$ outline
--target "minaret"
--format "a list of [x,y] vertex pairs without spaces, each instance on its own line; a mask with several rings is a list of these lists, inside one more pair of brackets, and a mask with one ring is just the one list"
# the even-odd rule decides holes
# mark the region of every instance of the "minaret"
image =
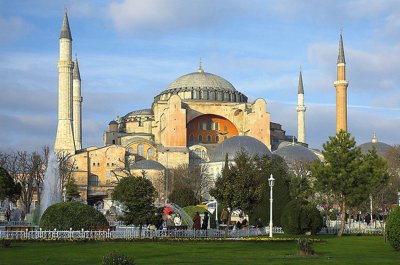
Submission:
[[334,83],[336,90],[336,134],[342,130],[347,132],[347,92],[348,82],[346,79],[346,68],[345,70],[346,65],[344,53],[343,43],[342,36],[342,31],[340,34],[339,46],[339,50],[337,64],[337,79]]
[[73,133],[72,114],[72,78],[73,64],[71,55],[72,51],[72,39],[68,19],[67,12],[65,12],[59,41],[60,49],[60,56],[58,64],[59,81],[58,84],[58,123],[57,134],[54,148],[55,152],[62,152],[71,154],[75,154],[75,146]]
[[375,144],[379,141],[378,140],[376,136],[376,133],[374,130],[373,135],[371,142],[374,144]]
[[81,81],[79,69],[77,56],[76,56],[74,64],[73,75],[73,130],[74,134],[75,146],[76,150],[78,150],[82,149],[82,103],[83,99],[81,95]]
[[299,80],[298,89],[298,104],[296,109],[298,114],[298,142],[305,143],[305,114],[306,108],[304,104],[304,89],[303,84],[301,66],[300,68]]

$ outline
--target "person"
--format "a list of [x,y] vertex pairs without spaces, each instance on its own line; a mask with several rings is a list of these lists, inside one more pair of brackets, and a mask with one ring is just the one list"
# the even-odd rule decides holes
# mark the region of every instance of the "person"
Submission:
[[262,228],[263,226],[261,219],[262,218],[258,218],[256,221],[255,226],[257,228]]
[[193,224],[192,228],[195,230],[200,230],[201,228],[201,218],[198,211],[197,213],[196,211],[196,213],[192,220],[193,220]]
[[244,218],[241,223],[242,228],[244,228],[244,229],[248,227],[248,222],[246,218]]
[[225,209],[227,208],[224,208],[221,214],[221,218],[222,224],[225,224],[226,225],[228,220],[229,214],[229,212]]
[[25,221],[25,213],[23,209],[20,214],[20,221]]
[[237,221],[235,226],[237,230],[240,230],[242,227],[242,223],[239,221]]
[[177,213],[176,216],[175,215],[173,222],[174,220],[174,225],[176,226],[180,226],[182,225],[182,221],[179,213]]
[[371,215],[368,213],[365,218],[365,222],[367,223],[368,227],[371,221]]
[[209,217],[208,212],[204,212],[204,216],[203,220],[202,227],[203,230],[207,230],[208,226]]
[[166,223],[167,229],[168,229],[174,226],[174,222],[172,218],[172,211],[170,211],[167,216],[166,219]]
[[5,218],[8,223],[10,221],[11,213],[10,209],[8,207],[5,213]]

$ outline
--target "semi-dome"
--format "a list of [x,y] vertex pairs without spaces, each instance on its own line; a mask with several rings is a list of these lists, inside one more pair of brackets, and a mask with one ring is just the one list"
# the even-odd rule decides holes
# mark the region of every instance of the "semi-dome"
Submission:
[[142,160],[138,161],[131,166],[132,169],[149,170],[165,170],[165,167],[160,163],[156,161],[150,160]]
[[238,152],[242,150],[246,151],[246,152],[252,156],[257,155],[261,156],[266,155],[272,156],[271,152],[265,144],[255,138],[248,136],[236,136],[229,138],[217,145],[217,147],[209,154],[210,162],[225,161],[225,154],[228,154],[228,160],[232,161],[235,157]]
[[289,145],[285,145],[273,152],[274,155],[277,155],[283,158],[287,163],[293,162],[297,160],[305,162],[311,162],[309,161],[319,160],[318,156],[312,151],[309,149],[301,145],[295,144],[291,144]]
[[227,80],[215,74],[204,72],[200,66],[198,71],[181,76],[168,85],[168,88],[155,97],[155,101],[162,100],[167,100],[171,95],[177,94],[184,100],[214,101],[237,102],[247,102],[247,97],[236,90],[234,86]]

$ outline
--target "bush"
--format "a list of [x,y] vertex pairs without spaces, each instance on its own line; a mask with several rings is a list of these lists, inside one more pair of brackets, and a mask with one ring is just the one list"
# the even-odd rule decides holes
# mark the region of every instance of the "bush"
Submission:
[[112,252],[108,254],[107,253],[104,257],[103,255],[102,265],[133,265],[135,264],[134,259],[124,254],[114,253],[116,252]]
[[390,244],[395,250],[400,251],[400,207],[398,207],[392,211],[388,218],[388,219],[386,223],[386,235],[388,240]]
[[303,234],[307,232],[314,234],[318,233],[321,229],[323,224],[322,217],[318,210],[311,204],[305,201],[292,200],[288,203],[284,209],[282,214],[281,221],[282,227],[285,233],[292,234]]
[[74,230],[78,230],[83,229],[87,230],[93,228],[101,226],[109,226],[108,222],[104,216],[98,211],[94,207],[77,202],[62,202],[53,205],[46,209],[40,221],[40,227],[45,230],[68,230],[71,228]]
[[[192,219],[195,216],[196,212],[199,212],[199,214],[204,214],[202,213],[207,212],[209,211],[204,208],[199,206],[186,206],[188,207],[184,207],[183,209]],[[210,216],[211,216],[210,212],[209,215]]]
[[299,238],[297,243],[297,247],[298,249],[299,255],[304,256],[314,255],[314,249],[311,241],[307,238]]

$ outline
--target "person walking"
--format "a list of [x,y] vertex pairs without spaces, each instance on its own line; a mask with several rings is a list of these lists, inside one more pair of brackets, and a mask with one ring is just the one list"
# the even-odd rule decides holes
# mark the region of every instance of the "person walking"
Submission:
[[222,224],[225,224],[226,225],[228,221],[229,215],[229,213],[226,208],[224,208],[221,214],[221,218]]
[[208,226],[209,217],[208,212],[204,212],[203,222],[202,224],[202,228],[203,230],[207,230]]
[[196,213],[192,220],[193,220],[193,224],[192,228],[195,230],[200,230],[201,228],[201,218],[198,211],[197,213],[196,211]]

